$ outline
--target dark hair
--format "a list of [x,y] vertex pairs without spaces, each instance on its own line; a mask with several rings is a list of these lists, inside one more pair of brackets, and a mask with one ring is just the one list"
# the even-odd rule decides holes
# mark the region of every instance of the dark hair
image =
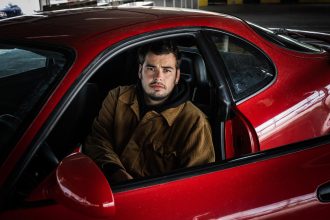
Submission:
[[180,52],[179,51],[177,47],[172,40],[164,40],[163,41],[159,41],[153,42],[149,44],[144,45],[139,48],[138,53],[139,63],[142,64],[144,63],[145,59],[146,56],[148,52],[151,52],[157,55],[169,54],[171,53],[175,56],[176,60],[176,67],[179,68],[181,60]]

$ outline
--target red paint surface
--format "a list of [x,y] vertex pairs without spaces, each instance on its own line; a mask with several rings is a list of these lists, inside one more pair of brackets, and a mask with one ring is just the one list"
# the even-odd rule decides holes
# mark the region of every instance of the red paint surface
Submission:
[[[280,157],[248,164],[180,180],[114,194],[116,213],[106,219],[132,219],[246,219],[256,217],[264,218],[287,219],[322,219],[330,214],[330,205],[318,202],[316,198],[316,190],[320,183],[329,182],[330,156],[330,145],[323,146]],[[58,204],[46,206],[8,211],[0,214],[0,219],[20,219],[23,215],[25,219],[58,219],[64,216],[76,219],[93,219]],[[71,178],[75,178],[74,173]]]

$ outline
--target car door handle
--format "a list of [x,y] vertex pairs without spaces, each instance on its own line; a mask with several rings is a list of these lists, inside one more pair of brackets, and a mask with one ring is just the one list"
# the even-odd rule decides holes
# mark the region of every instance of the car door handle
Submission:
[[330,182],[327,183],[322,185],[318,188],[317,192],[317,196],[319,200],[319,201],[324,202],[330,202]]

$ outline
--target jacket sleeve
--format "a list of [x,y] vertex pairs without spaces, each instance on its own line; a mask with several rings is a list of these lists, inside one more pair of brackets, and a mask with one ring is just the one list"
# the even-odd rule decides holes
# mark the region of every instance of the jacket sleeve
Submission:
[[119,87],[109,92],[108,96],[104,99],[99,115],[95,119],[93,123],[91,132],[87,138],[83,147],[84,153],[90,157],[105,171],[109,170],[113,171],[117,168],[125,169],[118,156],[115,152],[115,148],[113,139],[112,135],[113,133],[115,112],[117,101],[119,94]]
[[185,146],[181,152],[180,161],[180,167],[188,167],[200,165],[209,163],[215,161],[215,155],[210,126],[206,118],[202,117],[199,117],[194,124],[191,129],[188,136],[186,141]]

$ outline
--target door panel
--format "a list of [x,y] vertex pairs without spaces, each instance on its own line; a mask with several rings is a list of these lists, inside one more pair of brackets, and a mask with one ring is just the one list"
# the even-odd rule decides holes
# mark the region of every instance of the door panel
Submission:
[[263,218],[274,217],[280,219],[298,217],[302,219],[321,218],[330,214],[329,204],[321,204],[316,197],[316,190],[319,185],[330,180],[330,175],[328,171],[330,167],[330,145],[303,151],[271,159],[234,167],[188,179],[129,192],[118,193],[115,197],[116,205],[118,209],[117,215],[124,219],[134,213],[140,219],[208,219],[212,218],[227,219],[259,217]]
[[[261,155],[257,160],[245,159],[230,162],[211,169],[216,170],[208,173],[160,184],[114,193],[114,197],[116,210],[115,214],[107,219],[213,219],[244,219],[256,217],[260,219],[272,218],[279,219],[323,219],[330,214],[330,203],[322,203],[318,201],[316,192],[318,187],[330,181],[330,144],[328,144],[284,155],[274,155],[275,157],[268,159]],[[0,219],[21,219],[23,215],[25,219],[58,219],[66,216],[75,219],[92,219],[58,204],[49,205],[45,205],[7,211],[0,214]],[[243,164],[245,160],[250,160],[250,163]]]

